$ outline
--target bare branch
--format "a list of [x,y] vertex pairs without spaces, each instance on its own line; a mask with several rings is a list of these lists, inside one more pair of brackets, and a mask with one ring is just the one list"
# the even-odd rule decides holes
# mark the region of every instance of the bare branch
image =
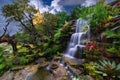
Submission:
[[0,37],[1,38],[6,34],[8,27],[10,23],[8,22],[3,29],[4,31],[4,32]]

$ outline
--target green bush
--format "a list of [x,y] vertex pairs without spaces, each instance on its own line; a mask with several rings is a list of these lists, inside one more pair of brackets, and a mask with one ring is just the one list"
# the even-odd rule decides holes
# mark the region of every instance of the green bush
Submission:
[[98,74],[97,73],[97,68],[96,70],[97,63],[93,62],[89,62],[91,63],[85,63],[81,64],[83,65],[85,70],[87,71],[85,71],[86,73],[84,74],[92,76],[94,78],[96,79],[94,80],[102,80],[102,77]]
[[20,60],[20,65],[23,65],[28,63],[28,59],[24,58],[26,57],[21,57]]

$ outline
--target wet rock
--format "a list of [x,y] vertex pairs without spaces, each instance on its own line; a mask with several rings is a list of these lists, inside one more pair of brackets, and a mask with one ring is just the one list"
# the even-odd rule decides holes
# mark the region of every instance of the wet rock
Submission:
[[51,70],[56,69],[59,67],[58,63],[52,63],[50,67],[50,69],[53,69]]
[[82,60],[83,59],[72,59],[67,57],[63,57],[64,62],[69,65],[72,66],[73,65],[77,65],[81,64]]
[[31,72],[27,75],[25,80],[49,80],[50,78],[50,72],[41,67],[42,68],[37,68],[40,66],[36,66],[35,70],[34,67],[32,72]]
[[54,56],[53,60],[57,62],[59,62],[63,59],[62,58],[58,56]]
[[15,75],[14,80],[26,80],[26,77],[33,74],[37,71],[38,67],[38,65],[31,65],[33,66],[29,66],[22,70],[18,71]]
[[[4,75],[0,77],[0,80],[44,80],[44,79],[40,79],[42,77],[40,75],[43,73],[39,72],[39,77],[38,75],[38,71],[40,66],[38,65],[32,65],[34,64],[30,65],[26,67],[23,66],[19,67],[21,66],[13,68],[9,71],[5,73],[4,74]],[[37,72],[37,76],[36,78],[36,74]],[[49,79],[45,79],[46,80],[47,80]],[[45,72],[44,70],[43,72]],[[42,74],[42,76],[43,76],[43,75]],[[32,78],[30,78],[30,77],[31,77]],[[35,78],[36,79],[34,79],[34,78]],[[29,78],[29,79],[28,79],[28,78]]]
[[69,69],[76,75],[81,75],[83,71],[82,69],[76,68],[69,66]]
[[74,57],[78,58],[82,58],[82,54],[83,48],[79,46],[77,46],[77,51],[75,52],[75,56]]
[[68,78],[68,74],[64,67],[59,64],[61,63],[55,62],[51,63],[58,66],[57,67],[53,69],[51,69],[52,75],[53,73],[52,80],[60,80],[67,79]]

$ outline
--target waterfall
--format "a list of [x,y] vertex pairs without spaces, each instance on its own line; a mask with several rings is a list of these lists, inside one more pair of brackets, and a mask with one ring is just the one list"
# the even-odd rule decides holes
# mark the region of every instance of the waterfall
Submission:
[[65,56],[71,58],[82,58],[82,53],[84,49],[86,41],[90,38],[90,31],[89,26],[87,22],[88,21],[86,21],[82,19],[78,19],[76,22],[76,28],[75,33],[72,34],[69,44],[65,53]]

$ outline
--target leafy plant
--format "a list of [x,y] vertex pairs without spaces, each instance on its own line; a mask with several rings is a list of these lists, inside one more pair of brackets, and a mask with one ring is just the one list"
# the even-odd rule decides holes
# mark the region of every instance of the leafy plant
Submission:
[[28,63],[28,61],[25,57],[21,57],[20,60],[20,64],[22,65]]
[[101,51],[100,53],[100,48],[95,41],[88,41],[85,48],[86,58],[88,61],[92,60],[90,61],[95,61],[101,59],[102,55]]
[[109,48],[107,48],[107,50],[108,52],[113,53],[117,52],[116,48],[113,46]]
[[116,64],[114,61],[106,60],[102,60],[104,61],[99,61],[99,63],[97,65],[96,70],[97,68],[97,73],[103,75],[101,76],[105,76],[113,78],[113,79],[120,78],[120,64]]
[[1,70],[6,66],[4,64],[0,64],[0,70]]
[[82,64],[84,67],[86,71],[85,70],[86,73],[84,74],[92,76],[93,77],[97,80],[101,80],[101,76],[96,73],[97,69],[96,71],[96,67],[97,63],[93,62],[89,62],[91,63],[84,63]]
[[62,29],[58,29],[55,35],[54,36],[55,39],[58,39],[61,35]]
[[97,2],[94,8],[93,14],[90,24],[92,29],[93,28],[94,28],[98,26],[102,27],[102,25],[101,25],[103,21],[106,21],[109,15],[107,14],[109,14],[107,9],[106,8],[106,4],[105,4],[102,2],[98,3]]
[[79,77],[73,77],[72,80],[87,80],[87,76],[82,76],[84,77],[77,76]]
[[115,38],[120,37],[120,35],[119,34],[115,34],[114,32],[110,30],[106,30],[105,33],[106,37],[109,38]]

